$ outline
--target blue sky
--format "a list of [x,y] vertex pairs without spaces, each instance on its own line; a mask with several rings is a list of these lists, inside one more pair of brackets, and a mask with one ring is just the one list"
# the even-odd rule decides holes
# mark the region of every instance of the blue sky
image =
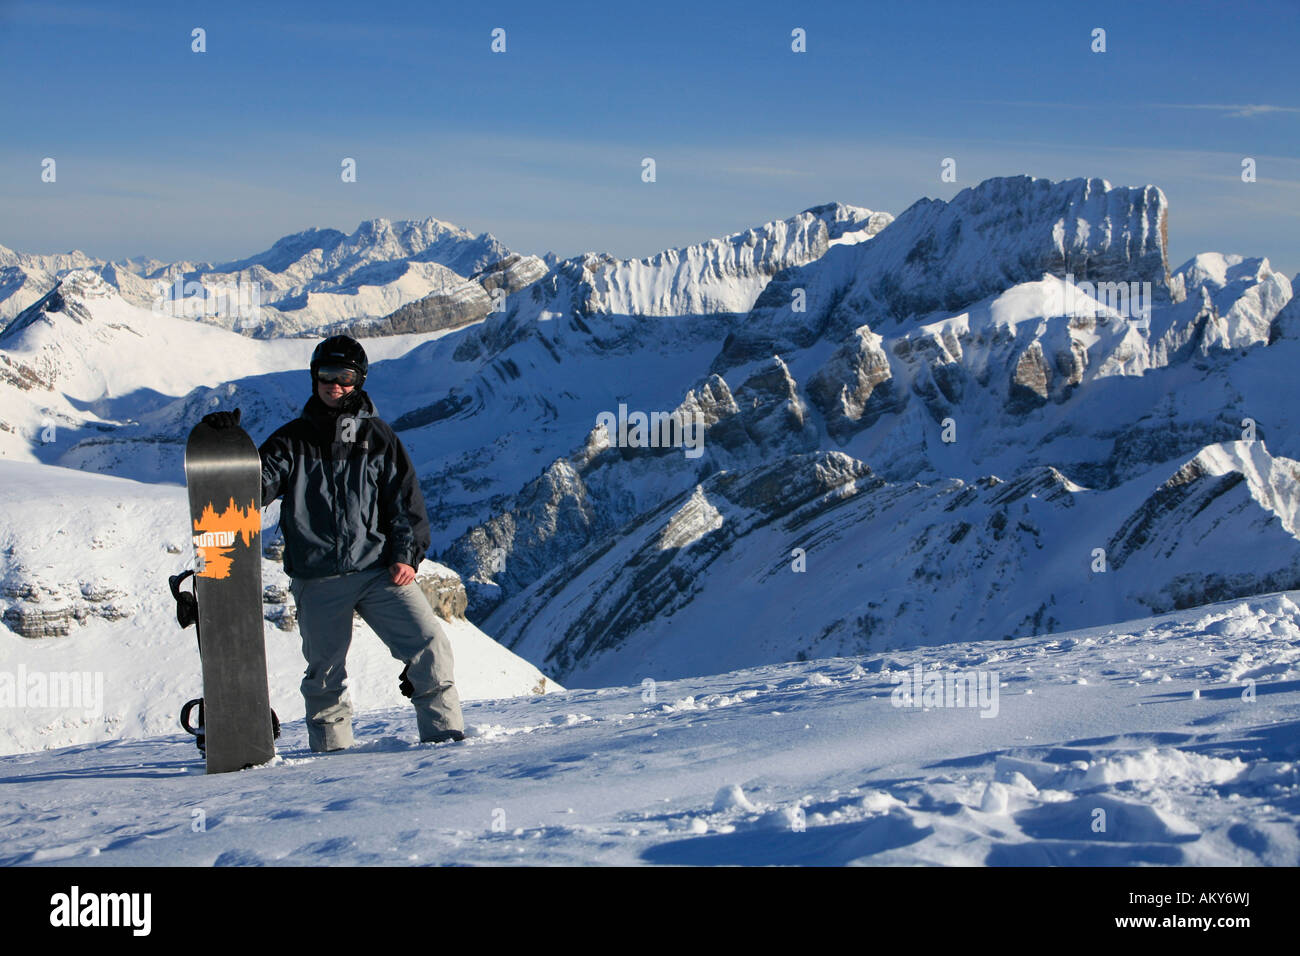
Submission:
[[[1264,255],[1290,276],[1300,267],[1300,2],[1058,3],[675,3],[153,3],[0,2],[0,244],[24,251],[222,260],[251,255],[285,234],[315,225],[352,231],[362,219],[439,217],[527,252],[569,255],[592,249],[633,257],[726,234],[833,199],[897,213],[921,197],[945,198],[992,175],[1098,176],[1123,185],[1157,184],[1170,197],[1170,257],[1175,266],[1200,250]],[[357,183],[340,181],[342,158],[357,160]],[[939,180],[944,157],[957,160],[957,183]],[[806,29],[808,53],[790,51],[794,27]],[[44,157],[57,160],[57,183],[39,179]],[[641,182],[641,159],[656,159],[657,182]],[[492,28],[506,30],[506,53],[490,52]],[[206,29],[207,53],[190,51],[194,27]],[[1256,160],[1258,182],[1240,181],[1244,157]],[[1106,29],[1106,53],[1090,51],[1096,27]]]

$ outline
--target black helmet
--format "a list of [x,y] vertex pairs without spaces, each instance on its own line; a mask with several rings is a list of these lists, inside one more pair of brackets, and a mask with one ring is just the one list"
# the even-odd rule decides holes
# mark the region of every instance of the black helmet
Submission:
[[360,377],[356,387],[360,388],[364,382],[368,371],[368,359],[364,350],[359,342],[349,336],[339,335],[325,339],[317,346],[312,355],[310,367],[314,384],[317,369],[322,366],[331,365],[340,365],[354,368]]

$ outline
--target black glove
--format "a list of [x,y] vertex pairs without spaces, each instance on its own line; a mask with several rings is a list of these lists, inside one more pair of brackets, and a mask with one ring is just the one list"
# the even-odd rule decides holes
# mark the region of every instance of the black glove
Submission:
[[202,418],[201,422],[215,429],[222,429],[239,426],[242,409],[237,408],[233,411],[221,411],[210,413]]
[[403,669],[399,677],[399,688],[404,697],[411,698],[414,691],[412,683],[408,680],[409,663]]

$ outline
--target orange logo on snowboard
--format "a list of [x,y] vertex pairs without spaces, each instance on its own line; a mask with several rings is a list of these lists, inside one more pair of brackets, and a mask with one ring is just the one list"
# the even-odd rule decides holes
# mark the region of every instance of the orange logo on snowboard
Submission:
[[229,577],[233,561],[233,549],[240,535],[244,538],[245,546],[252,547],[261,527],[260,511],[251,500],[247,507],[239,507],[232,497],[223,511],[219,515],[212,504],[205,506],[199,519],[195,519],[193,539],[197,554],[197,576],[216,579],[224,579]]

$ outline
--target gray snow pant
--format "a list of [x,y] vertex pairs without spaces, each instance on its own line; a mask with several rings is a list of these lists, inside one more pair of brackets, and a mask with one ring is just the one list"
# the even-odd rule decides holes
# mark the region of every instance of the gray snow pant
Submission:
[[352,704],[345,686],[347,653],[351,642],[354,609],[385,643],[394,658],[409,666],[407,677],[414,689],[412,698],[421,740],[440,740],[449,730],[463,731],[464,725],[458,692],[454,684],[452,648],[446,634],[423,593],[415,583],[399,586],[392,582],[387,567],[321,578],[293,578],[290,585],[297,607],[297,620],[307,667],[301,687],[305,702],[309,742],[313,752],[338,749],[352,745]]

